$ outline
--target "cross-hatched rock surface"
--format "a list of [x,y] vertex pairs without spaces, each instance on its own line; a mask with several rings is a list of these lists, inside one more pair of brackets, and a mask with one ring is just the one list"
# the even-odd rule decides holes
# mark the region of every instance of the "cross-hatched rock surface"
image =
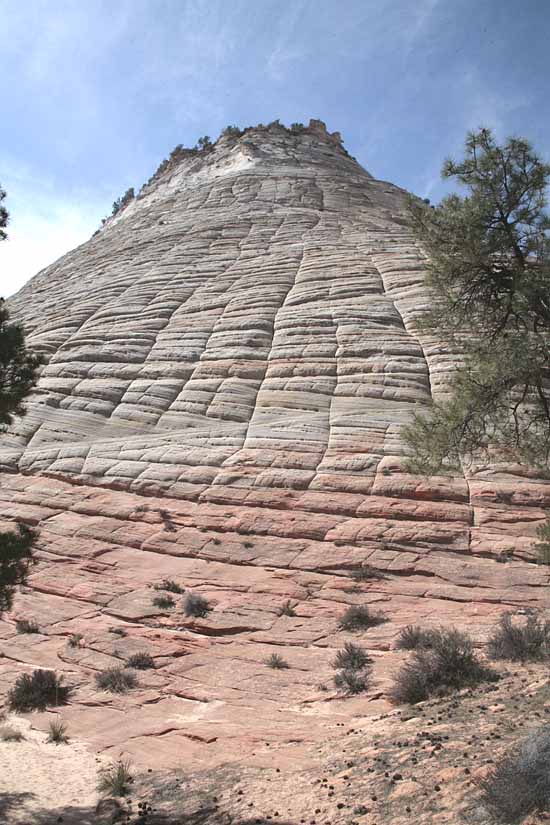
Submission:
[[[176,156],[91,239],[40,273],[9,302],[12,316],[25,322],[29,345],[45,353],[47,361],[25,417],[0,439],[0,512],[5,530],[17,519],[40,527],[38,560],[27,591],[17,597],[13,612],[0,620],[2,691],[7,691],[18,673],[40,665],[61,671],[77,689],[64,715],[75,734],[106,755],[128,754],[139,766],[154,757],[156,768],[207,767],[233,762],[248,764],[292,743],[310,745],[338,732],[338,721],[385,711],[391,675],[405,654],[394,650],[397,633],[407,624],[460,626],[482,644],[501,611],[548,606],[548,569],[534,563],[533,538],[550,500],[550,485],[508,466],[477,466],[460,475],[427,479],[405,473],[401,429],[433,397],[442,398],[456,357],[438,340],[418,334],[413,321],[431,301],[424,284],[426,260],[406,225],[404,191],[367,173],[316,120],[304,132],[292,133],[277,124],[220,139],[212,151]],[[365,647],[374,661],[368,693],[345,699],[332,687],[334,653],[349,639]],[[99,691],[93,676],[143,650],[154,656],[156,669],[138,672],[139,686],[124,696]],[[352,604],[367,604],[387,621],[358,634],[341,631],[338,620]],[[187,616],[183,605],[189,593],[206,597],[211,609],[203,616]],[[163,580],[174,580],[186,593],[172,595],[174,607],[155,605]],[[15,618],[36,620],[41,634],[16,634]],[[349,573],[367,563],[380,576],[356,583]],[[290,667],[270,669],[265,662],[276,651]],[[72,633],[83,636],[75,646],[67,644]]]

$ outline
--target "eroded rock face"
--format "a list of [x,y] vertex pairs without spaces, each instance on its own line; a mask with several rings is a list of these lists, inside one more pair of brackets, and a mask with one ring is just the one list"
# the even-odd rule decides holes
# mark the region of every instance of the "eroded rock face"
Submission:
[[[10,303],[12,315],[26,321],[29,344],[47,353],[48,361],[26,417],[0,439],[2,526],[19,519],[40,526],[39,560],[30,591],[18,596],[13,614],[0,620],[2,688],[8,688],[19,671],[42,665],[63,671],[78,690],[64,714],[74,732],[104,754],[130,754],[138,765],[209,767],[233,761],[254,765],[281,746],[320,741],[343,720],[384,711],[391,674],[404,655],[391,648],[400,629],[408,623],[461,626],[481,642],[501,611],[548,605],[548,570],[532,563],[535,528],[550,503],[550,485],[493,465],[455,478],[422,479],[403,472],[401,428],[430,396],[442,397],[455,356],[438,341],[418,336],[412,321],[431,300],[423,285],[425,260],[403,220],[404,192],[364,171],[318,121],[296,136],[276,125],[219,140],[213,152],[173,161],[93,238],[36,276]],[[350,639],[367,647],[374,660],[373,685],[367,695],[343,699],[332,688],[334,652]],[[154,656],[157,669],[140,672],[140,687],[126,696],[112,697],[96,688],[93,675],[145,649]],[[167,578],[208,599],[213,609],[204,617],[185,617],[178,594],[173,609],[154,606],[154,586]],[[337,623],[347,606],[367,603],[389,620],[361,634],[343,633]],[[349,572],[366,561],[384,576],[355,585]],[[41,635],[15,634],[15,617],[37,620]],[[264,663],[273,651],[285,657],[291,668],[275,671]],[[72,633],[83,634],[76,647],[66,645]],[[278,615],[289,600],[295,615]]]

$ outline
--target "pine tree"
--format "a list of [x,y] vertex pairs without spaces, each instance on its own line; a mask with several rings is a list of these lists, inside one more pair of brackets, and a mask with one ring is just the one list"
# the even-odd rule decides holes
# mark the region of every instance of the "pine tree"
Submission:
[[418,415],[404,433],[412,453],[408,466],[415,472],[433,474],[494,450],[510,461],[520,461],[547,473],[550,453],[550,219],[545,211],[547,186],[550,179],[550,165],[542,162],[525,139],[511,138],[501,147],[487,128],[467,135],[465,157],[461,162],[445,161],[442,177],[455,179],[468,190],[466,196],[449,195],[435,208],[414,197],[409,202],[411,222],[418,241],[429,257],[427,282],[432,291],[433,307],[420,319],[419,327],[448,341],[462,358],[451,382],[449,400],[434,404],[427,415]]
[[[24,414],[23,400],[35,384],[37,379],[37,371],[42,359],[26,350],[23,327],[19,324],[9,322],[9,315],[2,298],[0,298],[0,433],[12,422],[13,416]],[[33,563],[32,548],[38,534],[20,522],[15,531],[0,533],[0,612],[11,608],[15,588],[25,582],[30,565]],[[5,230],[9,217],[7,210],[2,204],[6,193],[0,188],[0,241],[7,237]]]

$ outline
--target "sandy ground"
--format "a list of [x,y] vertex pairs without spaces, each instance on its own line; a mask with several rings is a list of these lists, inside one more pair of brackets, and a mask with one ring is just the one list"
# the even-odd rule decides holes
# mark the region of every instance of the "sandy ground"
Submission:
[[[0,822],[6,825],[46,825],[60,821],[65,825],[83,825],[91,821],[98,801],[97,786],[98,770],[103,764],[76,739],[70,739],[69,743],[57,745],[46,741],[48,736],[44,732],[32,729],[30,722],[15,715],[7,715],[0,723],[0,728],[9,727],[20,731],[25,738],[21,741],[0,741]],[[52,720],[57,715],[51,714]]]

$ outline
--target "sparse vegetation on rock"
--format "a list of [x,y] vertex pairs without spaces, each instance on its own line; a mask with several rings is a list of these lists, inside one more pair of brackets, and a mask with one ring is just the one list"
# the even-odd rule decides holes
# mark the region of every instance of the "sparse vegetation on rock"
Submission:
[[334,667],[339,669],[350,670],[359,670],[365,667],[370,661],[369,657],[365,650],[361,647],[348,642],[343,649],[337,652],[334,662]]
[[34,710],[44,710],[48,707],[66,704],[72,691],[70,686],[63,684],[63,677],[58,677],[55,672],[36,668],[31,674],[24,673],[17,677],[15,684],[8,694],[8,705],[11,710],[19,712],[26,712]]
[[158,596],[153,598],[152,603],[155,607],[162,609],[168,609],[174,607],[175,603],[174,599],[170,596]]
[[114,693],[124,693],[136,687],[138,683],[137,678],[133,671],[122,667],[114,667],[107,669],[95,675],[96,684],[99,688],[106,691]]
[[175,581],[171,579],[164,579],[163,581],[154,585],[154,589],[158,591],[164,591],[176,594],[182,594],[185,592],[185,588],[183,588]]
[[378,625],[386,621],[385,617],[377,613],[372,613],[367,605],[352,605],[346,611],[339,621],[339,625],[340,629],[350,631],[356,631],[365,630]]
[[68,647],[75,648],[79,647],[83,639],[83,634],[79,633],[74,633],[69,636],[67,641]]
[[485,681],[495,681],[499,675],[480,661],[474,651],[471,638],[455,630],[439,630],[433,632],[430,648],[421,647],[414,650],[411,660],[405,663],[396,675],[390,695],[394,702],[415,704],[426,699],[433,694],[441,695],[466,687],[474,686]]
[[279,611],[279,616],[287,616],[292,617],[296,616],[295,610],[291,600],[287,600],[282,606]]
[[15,622],[17,633],[24,634],[35,634],[40,632],[38,624],[32,620],[20,619]]
[[98,783],[98,790],[101,795],[108,796],[121,797],[127,795],[134,780],[131,770],[131,763],[128,761],[120,761],[115,765],[101,771]]
[[204,618],[211,609],[208,600],[199,594],[189,593],[184,602],[184,611],[186,616]]
[[337,672],[334,677],[334,683],[337,688],[342,689],[347,693],[352,694],[357,694],[367,690],[369,683],[369,673],[367,669],[359,671],[352,669],[345,669]]
[[126,663],[129,668],[142,670],[147,669],[155,669],[155,663],[153,658],[148,652],[138,652],[129,657]]
[[6,742],[18,742],[23,741],[25,737],[21,731],[9,725],[2,725],[0,728],[0,740]]
[[288,669],[289,667],[288,663],[283,657],[276,653],[272,653],[268,658],[265,663],[269,667],[273,669]]
[[427,630],[418,626],[410,625],[402,629],[397,640],[396,645],[397,649],[410,650],[414,650],[420,648],[431,648],[434,636],[432,630]]
[[383,579],[384,577],[382,573],[368,564],[365,564],[355,569],[351,573],[351,578],[358,583],[365,582],[371,580]]
[[550,725],[547,724],[530,732],[519,745],[499,759],[487,777],[477,782],[482,791],[483,802],[499,822],[508,823],[518,823],[531,813],[549,812],[550,808]]
[[550,657],[550,621],[543,620],[535,613],[529,613],[525,620],[513,621],[511,613],[505,613],[501,618],[497,627],[488,641],[488,648],[490,657],[495,660],[526,661],[542,661]]
[[536,532],[538,540],[534,545],[534,549],[537,554],[537,559],[539,564],[550,565],[550,518],[547,517],[546,521],[537,528]]
[[60,720],[52,720],[49,725],[47,742],[58,744],[65,744],[69,742],[69,738],[67,734],[67,726]]

